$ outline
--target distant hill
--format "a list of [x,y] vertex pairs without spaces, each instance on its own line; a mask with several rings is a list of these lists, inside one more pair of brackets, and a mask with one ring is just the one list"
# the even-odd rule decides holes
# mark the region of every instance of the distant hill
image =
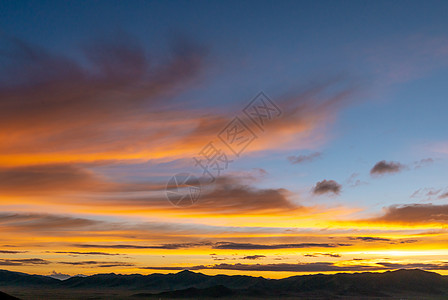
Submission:
[[184,271],[174,274],[126,275],[112,274],[100,274],[84,277],[73,277],[63,281],[46,276],[30,275],[23,273],[0,270],[0,289],[10,293],[6,288],[20,288],[24,291],[28,287],[36,293],[40,290],[45,291],[57,290],[59,294],[80,295],[84,291],[102,291],[105,298],[97,297],[101,299],[107,299],[107,293],[118,293],[132,299],[143,298],[171,299],[178,298],[191,299],[214,298],[222,297],[227,298],[241,297],[260,298],[303,297],[316,299],[323,298],[328,299],[342,297],[349,298],[378,297],[383,298],[404,296],[419,299],[448,299],[448,277],[436,273],[419,270],[406,270],[390,271],[382,273],[342,273],[331,275],[318,274],[314,275],[295,276],[278,280],[247,276],[232,276],[222,275],[210,276],[189,271]]
[[7,285],[31,286],[38,286],[55,285],[60,283],[60,280],[48,276],[36,275],[30,275],[25,273],[15,272],[4,270],[0,270],[0,286]]

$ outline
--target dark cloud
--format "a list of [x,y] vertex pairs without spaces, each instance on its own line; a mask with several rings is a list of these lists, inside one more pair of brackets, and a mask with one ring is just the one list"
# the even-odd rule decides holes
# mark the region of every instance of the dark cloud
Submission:
[[196,206],[191,207],[190,210],[215,212],[222,214],[247,213],[268,212],[282,212],[300,209],[304,209],[303,207],[290,202],[287,196],[287,190],[281,189],[259,189],[247,186],[236,184],[218,184],[215,189],[211,192],[203,195]]
[[125,262],[107,261],[76,261],[72,262],[62,261],[57,263],[62,264],[69,265],[84,266],[88,266],[104,268],[111,267],[131,266],[134,266],[134,264]]
[[168,250],[173,249],[185,249],[197,247],[208,247],[214,249],[250,250],[271,249],[305,248],[331,248],[345,246],[351,246],[351,244],[344,244],[340,243],[336,244],[320,243],[307,243],[285,244],[261,244],[245,243],[223,242],[202,242],[198,243],[183,243],[173,244],[151,245],[143,245],[121,244],[108,245],[104,244],[74,244],[73,246],[81,248],[100,248],[123,249],[164,249]]
[[135,265],[131,263],[117,262],[113,262],[111,263],[105,263],[96,265],[95,267],[105,268],[114,267],[122,267],[133,266]]
[[[208,188],[206,185],[202,194],[196,205],[189,206],[184,209],[192,213],[227,214],[235,214],[280,213],[296,211],[304,211],[308,209],[289,200],[290,191],[283,189],[260,189],[252,186],[253,177],[243,177],[238,175],[236,176],[221,176]],[[166,199],[162,199],[161,204],[159,199],[155,199],[154,205],[166,205]],[[148,201],[144,200],[142,204],[147,205]]]
[[336,258],[338,258],[342,256],[338,254],[328,253],[314,253],[312,254],[304,254],[303,256],[307,257],[311,257],[326,256]]
[[25,253],[29,251],[21,251],[5,250],[0,250],[0,253],[3,254],[12,254]]
[[310,162],[317,158],[321,157],[322,154],[319,152],[315,152],[307,155],[289,156],[288,159],[291,164],[299,164],[305,162]]
[[349,237],[350,240],[359,240],[369,242],[384,241],[388,242],[392,240],[386,238],[372,237],[368,236],[364,236],[362,237]]
[[98,252],[87,252],[69,251],[54,251],[51,253],[64,254],[81,255],[96,255],[113,256],[120,255],[122,254],[116,253]]
[[414,243],[419,242],[419,240],[413,239],[404,239],[406,240],[402,240],[398,241],[398,243],[403,244]]
[[375,164],[375,166],[371,169],[370,174],[373,175],[380,175],[388,173],[396,173],[402,171],[405,167],[405,166],[397,162],[387,162],[384,160]]
[[348,237],[349,240],[355,240],[367,242],[385,242],[389,244],[402,244],[415,243],[419,241],[420,240],[412,239],[393,239],[377,237],[365,236],[361,236],[359,237]]
[[342,188],[342,186],[335,181],[333,180],[322,180],[324,181],[317,182],[314,188],[313,189],[313,193],[319,195],[329,193],[340,194],[340,192]]
[[[296,211],[304,211],[308,209],[289,200],[289,191],[285,189],[259,189],[251,185],[253,178],[238,176],[219,176],[214,183],[209,185],[206,182],[203,186],[203,192],[196,205],[182,208],[190,213],[229,214],[238,214],[242,213],[247,214],[268,213],[280,213]],[[141,205],[148,206],[148,204],[154,207],[160,206],[165,207],[169,205],[166,199],[161,197],[148,200],[146,198],[133,201],[126,198],[126,205]]]
[[254,260],[255,260],[266,257],[265,255],[249,255],[251,256],[246,256],[241,259]]
[[213,244],[209,242],[203,242],[201,243],[175,243],[171,244],[153,245],[143,245],[121,244],[115,244],[111,245],[99,244],[74,244],[73,246],[81,248],[99,248],[122,249],[164,249],[168,250],[173,249],[180,249],[197,247],[204,246],[210,246]]
[[49,264],[50,262],[46,260],[38,258],[31,258],[29,259],[0,259],[0,265],[9,266],[19,266],[38,265],[42,265]]
[[252,250],[269,249],[277,249],[300,248],[331,248],[343,246],[350,246],[350,244],[339,244],[317,243],[306,243],[284,244],[270,244],[272,245],[264,244],[241,243],[225,242],[219,242],[214,244],[213,249],[221,249],[244,250],[249,250],[254,249]]

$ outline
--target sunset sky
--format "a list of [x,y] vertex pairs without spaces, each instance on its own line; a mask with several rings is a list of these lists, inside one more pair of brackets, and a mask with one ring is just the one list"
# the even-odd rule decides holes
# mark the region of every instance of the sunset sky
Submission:
[[[448,1],[49,1],[0,1],[0,269],[47,275],[67,275],[105,273],[170,273],[185,269],[210,274],[240,274],[278,278],[301,274],[392,270],[403,268],[418,268],[448,275]],[[201,179],[201,194],[193,206],[174,206],[166,196],[167,182],[177,173],[193,174]],[[210,181],[195,161],[209,144],[215,146],[228,160],[228,165]],[[238,156],[222,141],[228,127],[241,120],[252,137]],[[261,99],[276,109],[252,119],[244,110]]]

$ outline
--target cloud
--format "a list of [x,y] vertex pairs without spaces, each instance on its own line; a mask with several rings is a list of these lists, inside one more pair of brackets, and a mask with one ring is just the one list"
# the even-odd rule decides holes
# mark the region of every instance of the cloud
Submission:
[[61,164],[55,165],[26,166],[11,168],[0,168],[0,189],[3,193],[15,195],[31,194],[35,195],[51,193],[64,193],[78,191],[88,191],[104,189],[106,185],[101,179],[92,172],[75,165]]
[[377,218],[370,219],[367,221],[382,222],[390,223],[409,224],[422,224],[429,223],[427,224],[435,223],[444,224],[448,223],[448,205],[419,204],[407,204],[402,206],[394,205],[396,206],[391,206],[385,209],[385,213],[381,216]]
[[65,280],[71,277],[70,275],[56,272],[54,269],[50,275],[48,275],[48,276],[53,278],[61,280]]
[[369,242],[383,241],[387,241],[388,242],[392,240],[386,238],[372,237],[368,236],[364,236],[362,237],[349,237],[350,240],[359,240]]
[[384,160],[375,164],[375,166],[371,169],[370,174],[373,175],[380,175],[388,173],[396,173],[402,171],[405,167],[405,166],[397,162],[387,162]]
[[[201,196],[196,204],[188,207],[184,207],[183,210],[194,214],[232,214],[239,215],[237,214],[284,213],[295,211],[305,212],[311,209],[290,201],[289,197],[291,194],[288,190],[280,188],[276,189],[269,188],[265,189],[256,188],[252,185],[253,177],[244,177],[239,174],[235,176],[221,176],[217,178],[215,182],[211,184],[205,183],[202,186],[202,192]],[[155,197],[148,200],[147,198],[133,199],[128,198],[124,199],[109,200],[108,203],[114,202],[114,205],[124,205],[126,208],[132,205],[156,208],[172,208],[164,195],[161,197]],[[165,189],[166,185],[161,187]]]
[[209,242],[203,242],[199,243],[183,243],[173,244],[151,245],[145,245],[123,244],[114,244],[110,245],[102,244],[74,244],[73,246],[81,248],[100,248],[123,249],[166,249],[164,250],[182,249],[191,248],[203,246],[210,246],[213,244]]
[[347,184],[351,187],[356,187],[361,185],[365,185],[369,183],[363,181],[359,179],[358,180],[359,174],[357,173],[353,173],[346,181]]
[[64,254],[81,255],[96,255],[113,256],[120,255],[122,254],[116,253],[98,252],[87,252],[69,251],[54,251],[51,253]]
[[[235,115],[228,112],[206,112],[198,108],[197,104],[180,97],[200,79],[206,66],[207,51],[204,47],[185,40],[177,43],[163,57],[153,57],[149,62],[147,50],[137,41],[127,36],[112,42],[97,41],[84,49],[84,57],[78,60],[62,55],[49,52],[15,38],[2,40],[3,52],[11,54],[1,58],[7,63],[0,64],[0,72],[10,76],[0,78],[0,127],[9,129],[0,135],[2,140],[0,164],[11,166],[38,164],[54,164],[70,161],[74,163],[115,160],[144,160],[148,157],[173,159],[189,157],[214,138]],[[351,98],[356,88],[353,83],[339,78],[296,91],[275,101],[283,110],[282,116],[268,124],[269,138],[259,139],[249,151],[288,149],[313,145],[325,139],[325,125],[333,121],[337,113]],[[242,105],[232,111],[241,110]]]
[[424,167],[430,164],[434,163],[434,159],[430,158],[425,158],[427,159],[422,159],[419,161],[414,162],[414,165],[416,169]]
[[60,264],[70,265],[83,266],[87,266],[104,268],[113,267],[130,266],[134,266],[134,264],[132,263],[123,262],[111,261],[78,261],[70,262],[66,261],[57,262]]
[[49,230],[60,231],[72,228],[86,229],[86,228],[104,224],[104,222],[96,220],[66,216],[39,214],[30,214],[0,213],[0,227],[3,230],[18,230],[27,232],[28,231],[44,231]]
[[448,198],[448,192],[442,194],[437,198],[442,199]]
[[447,262],[435,263],[396,263],[382,262],[378,262],[377,264],[389,269],[411,269],[432,270],[448,270],[448,264]]
[[25,253],[29,251],[21,251],[5,250],[0,250],[0,253],[3,254],[12,254]]
[[324,181],[317,182],[314,188],[313,189],[313,193],[317,195],[320,195],[328,193],[339,194],[341,190],[342,186],[335,181],[333,180],[322,180]]
[[301,206],[293,203],[287,198],[288,191],[284,189],[260,189],[239,183],[239,178],[230,178],[222,177],[216,182],[215,187],[211,192],[203,194],[199,200],[197,205],[187,208],[187,210],[202,211],[213,212],[223,214],[255,213],[260,212],[283,212],[295,210],[306,210]]
[[[226,236],[230,233],[246,234],[250,237],[253,233],[264,235],[280,234],[284,232],[284,228],[259,226],[221,226],[201,224],[188,222],[182,223],[169,221],[161,222],[133,222],[127,221],[117,222],[107,221],[103,218],[100,219],[96,216],[89,219],[71,216],[21,213],[2,213],[0,217],[0,230],[3,234],[5,241],[15,234],[19,234],[29,241],[33,238],[41,238],[53,240],[57,238],[62,242],[69,237],[74,237],[79,241],[86,241],[82,243],[70,243],[74,248],[66,250],[61,248],[61,252],[68,252],[65,254],[79,255],[88,254],[84,252],[108,252],[99,249],[166,249],[164,250],[191,248],[211,248],[217,243],[224,243],[219,245],[224,246],[233,239],[223,242],[218,236]],[[112,242],[115,241],[123,241],[124,236],[127,242]],[[153,242],[150,244],[142,242],[149,240]],[[100,242],[92,242],[93,237]],[[23,249],[10,249],[14,251]],[[92,251],[81,251],[88,249]],[[53,248],[49,248],[54,252]]]
[[73,246],[81,248],[100,248],[123,249],[163,249],[167,250],[182,249],[201,247],[205,247],[213,249],[249,250],[272,249],[282,249],[305,248],[331,248],[345,246],[349,246],[352,244],[335,243],[337,244],[321,243],[306,243],[284,244],[262,244],[246,243],[224,242],[201,242],[199,243],[186,243],[172,244],[150,245],[121,244],[114,244],[110,245],[104,244],[74,244]]
[[424,189],[419,189],[414,192],[410,197],[413,198],[424,196],[428,197],[428,201],[431,197],[438,195],[442,190],[441,189],[429,188],[422,188]]
[[51,263],[48,261],[43,259],[37,258],[30,258],[28,259],[0,259],[0,265],[9,266],[20,266],[39,265],[45,265]]
[[307,257],[311,257],[326,256],[336,258],[338,258],[342,256],[338,254],[328,253],[314,253],[312,254],[304,254],[303,256]]
[[9,134],[2,134],[1,153],[13,163],[12,157],[23,157],[22,162],[32,159],[32,155],[48,161],[53,161],[60,155],[73,158],[101,154],[133,153],[129,146],[140,147],[155,139],[168,139],[170,134],[167,130],[183,126],[185,118],[179,118],[177,123],[165,124],[164,128],[155,131],[154,124],[173,118],[178,112],[168,109],[172,103],[168,101],[182,92],[197,78],[203,69],[205,53],[204,48],[189,42],[177,42],[166,57],[154,59],[150,64],[145,50],[137,41],[130,38],[116,39],[113,43],[97,42],[85,48],[85,62],[80,62],[62,55],[51,53],[15,38],[3,39],[2,44],[12,55],[0,57],[8,62],[0,65],[2,73],[6,72],[9,76],[0,80],[0,128],[8,128]]
[[343,265],[339,265],[335,263],[327,262],[314,262],[312,263],[302,263],[292,264],[288,263],[270,264],[240,264],[242,263],[230,264],[225,263],[210,265],[199,265],[188,267],[143,267],[140,269],[169,270],[210,270],[208,269],[225,270],[252,271],[294,272],[349,272],[372,271],[388,270],[407,269],[440,270],[448,270],[448,262],[434,263],[400,263],[378,262],[373,265],[357,264]]
[[[53,165],[42,165],[0,168],[0,189],[4,194],[12,196],[38,196],[57,195],[74,196],[57,199],[57,203],[77,204],[84,203],[90,206],[96,206],[112,205],[116,207],[122,205],[126,207],[133,206],[141,206],[154,209],[172,207],[165,197],[166,182],[151,180],[140,182],[119,182],[88,169],[84,165],[74,164],[55,164]],[[251,186],[252,182],[258,178],[253,175],[248,176],[237,174],[233,176],[220,176],[212,185],[203,184],[203,192],[198,204],[184,209],[189,211],[201,213],[229,214],[271,212],[286,212],[294,210],[307,210],[302,206],[291,202],[288,198],[290,193],[284,189],[260,189]],[[158,197],[130,198],[128,194],[137,192],[159,192]],[[80,194],[83,197],[75,197]]]
[[291,164],[299,164],[305,162],[310,162],[317,158],[321,157],[322,154],[319,152],[315,152],[308,155],[289,156],[288,159],[289,160]]
[[246,256],[241,259],[256,260],[261,258],[265,258],[267,256],[263,255],[249,255],[251,256]]
[[228,270],[251,271],[262,271],[285,272],[316,272],[339,271],[364,271],[380,269],[385,269],[385,267],[377,267],[365,265],[338,266],[333,263],[325,262],[316,262],[314,263],[303,263],[291,264],[287,263],[271,264],[243,264],[239,263],[235,264],[230,264],[224,263],[212,265],[198,265],[190,267],[144,267],[141,269],[170,270],[202,270],[209,269]]
[[339,244],[317,243],[306,243],[284,244],[259,244],[245,243],[223,242],[216,242],[213,247],[215,249],[221,249],[244,250],[249,250],[272,249],[283,249],[306,248],[331,248],[343,246],[350,246],[350,244]]

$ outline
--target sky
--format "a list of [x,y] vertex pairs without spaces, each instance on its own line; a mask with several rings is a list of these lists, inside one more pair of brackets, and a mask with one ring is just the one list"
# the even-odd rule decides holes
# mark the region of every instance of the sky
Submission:
[[448,275],[448,183],[448,140],[446,114],[448,107],[448,2],[442,1],[157,1],[0,1],[0,269],[63,277],[68,275],[106,273],[170,273],[186,269],[209,274],[240,274],[278,278],[302,274],[393,270],[403,268],[418,268]]

